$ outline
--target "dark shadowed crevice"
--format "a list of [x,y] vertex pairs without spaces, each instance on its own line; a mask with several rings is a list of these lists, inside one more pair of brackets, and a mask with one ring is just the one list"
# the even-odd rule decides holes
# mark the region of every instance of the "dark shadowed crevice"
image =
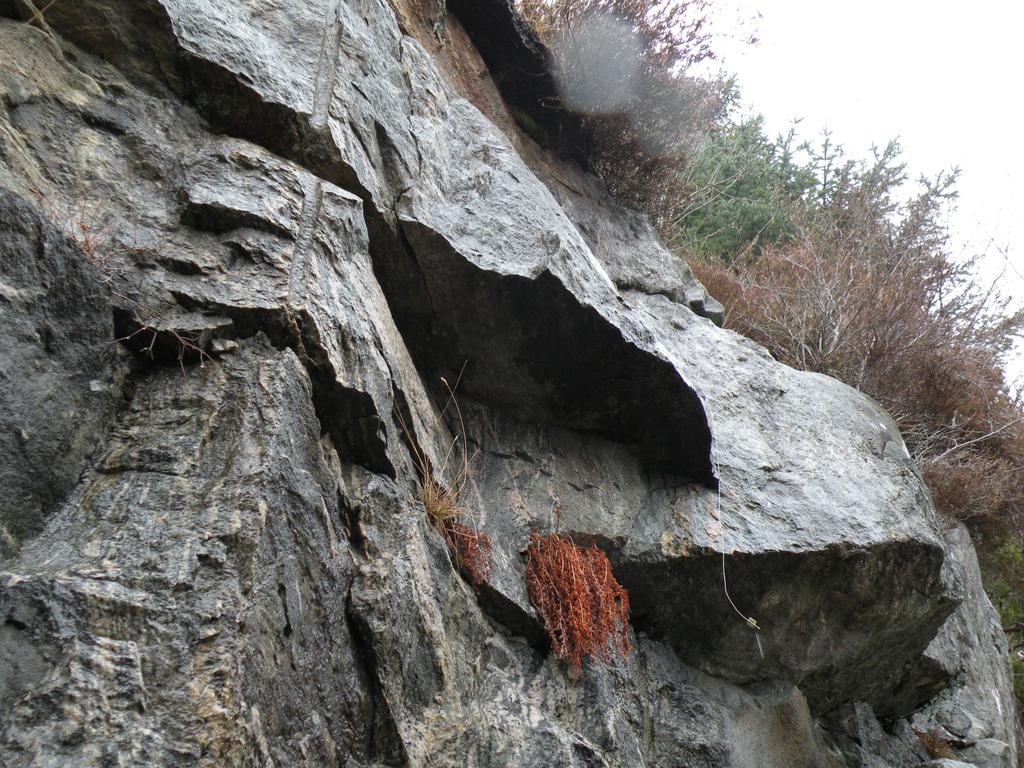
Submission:
[[[192,297],[176,291],[175,299],[185,310],[230,319],[230,324],[215,329],[201,342],[204,350],[215,337],[237,341],[263,334],[276,349],[292,348],[305,367],[312,386],[315,411],[322,426],[344,459],[365,467],[371,471],[394,478],[396,473],[388,457],[382,419],[370,394],[341,384],[317,337],[316,325],[302,312],[291,314],[277,310],[260,310],[210,302],[198,302]],[[158,365],[188,365],[199,363],[199,353],[190,349],[182,350],[181,344],[173,333],[166,331],[154,332],[141,328],[135,314],[122,310],[115,314],[115,335],[134,351],[145,355]]]
[[544,272],[534,279],[481,269],[451,247],[444,238],[418,222],[403,219],[401,230],[415,256],[416,270],[390,261],[372,249],[378,276],[412,356],[428,381],[456,374],[467,360],[460,390],[468,397],[495,406],[517,419],[552,424],[599,435],[628,447],[650,468],[716,487],[710,459],[711,436],[703,404],[671,363],[625,339],[622,330],[575,297],[554,275]]
[[855,699],[869,702],[880,716],[905,717],[931,697],[935,686],[920,690],[918,699],[901,696],[902,709],[894,710],[892,692],[903,685],[908,666],[916,661],[956,606],[939,574],[943,549],[907,540],[853,551],[836,546],[813,552],[777,552],[754,555],[733,554],[726,557],[730,597],[743,612],[759,621],[762,659],[753,632],[731,607],[722,589],[721,553],[700,550],[682,558],[651,563],[625,559],[609,548],[617,577],[631,596],[631,622],[636,629],[672,646],[683,661],[735,682],[746,683],[769,678],[785,679],[800,687],[817,716]]
[[509,597],[501,589],[485,581],[476,591],[477,601],[481,609],[490,619],[504,627],[510,634],[524,638],[528,644],[546,654],[550,649],[550,643],[537,614],[532,611],[526,611],[522,605]]
[[222,234],[243,228],[248,228],[268,233],[287,241],[293,239],[293,233],[288,229],[278,225],[265,216],[261,216],[224,205],[189,200],[184,206],[181,216],[181,222],[192,228],[216,234]]
[[371,711],[367,719],[370,738],[366,758],[387,766],[408,766],[408,758],[390,707],[384,695],[378,673],[379,667],[372,641],[372,632],[363,619],[351,608],[351,593],[346,600],[346,616],[353,653],[365,686],[370,692]]
[[[285,623],[282,631],[283,635],[287,638],[291,636],[293,632],[288,608],[287,595],[287,590],[284,583],[278,583],[278,596],[280,601]],[[294,669],[294,659],[292,659],[292,665]]]
[[346,497],[339,488],[338,495],[338,506],[348,542],[353,552],[360,553],[365,555],[368,544],[358,507],[351,505]]
[[546,139],[548,148],[565,158],[574,160],[589,168],[590,161],[582,118],[562,105],[555,78],[551,75],[547,52],[516,11],[512,0],[448,0],[448,12],[456,16],[485,62],[506,103],[515,110],[525,113],[541,130],[530,132],[538,139]]

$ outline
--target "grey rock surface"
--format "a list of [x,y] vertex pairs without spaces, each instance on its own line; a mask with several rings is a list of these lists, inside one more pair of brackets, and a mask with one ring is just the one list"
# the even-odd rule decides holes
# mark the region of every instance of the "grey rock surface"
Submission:
[[989,766],[1016,766],[1015,742],[1017,726],[1012,690],[1012,671],[1007,660],[1007,641],[996,612],[984,591],[976,555],[967,530],[962,525],[947,532],[949,567],[958,570],[965,585],[965,600],[944,625],[926,650],[922,661],[951,673],[951,681],[935,698],[913,716],[912,725],[921,732],[932,733],[947,741],[966,762]]
[[889,766],[911,766],[927,759],[928,754],[905,720],[888,729],[883,728],[869,705],[863,702],[853,702],[838,708],[829,714],[826,719],[828,730],[834,741],[834,748],[841,754],[845,764],[870,768],[885,768]]
[[[964,551],[950,559],[929,499],[891,419],[866,397],[828,378],[794,372],[706,318],[708,300],[687,294],[686,267],[669,268],[647,224],[581,184],[575,198],[554,195],[489,120],[449,87],[422,46],[402,33],[385,0],[320,0],[302,5],[218,0],[86,0],[55,5],[46,18],[55,35],[0,17],[0,309],[16,342],[4,352],[2,424],[48,435],[38,448],[0,441],[12,468],[0,516],[8,541],[0,557],[0,762],[16,765],[808,766],[915,765],[928,760],[905,717],[984,718],[980,687],[994,681],[1013,710],[989,648],[969,653],[974,615],[987,615]],[[578,682],[550,654],[523,585],[523,549],[530,531],[556,523],[580,541],[600,544],[632,596],[633,655],[609,666],[589,662]],[[453,434],[478,451],[465,501],[493,544],[493,578],[477,592],[468,587],[416,498],[415,446],[442,482]],[[1003,731],[975,726],[969,759],[980,766],[1016,765],[991,750]],[[440,376],[458,384],[464,424],[453,417]],[[42,322],[73,341],[48,348]],[[84,214],[98,237],[85,243],[74,227]]]
[[[889,716],[910,714],[916,703],[894,702],[889,695],[901,682],[905,665],[919,655],[961,596],[956,576],[942,573],[943,552],[930,504],[891,420],[860,394],[832,380],[778,366],[759,348],[662,297],[627,293],[627,300],[652,328],[667,328],[661,345],[701,395],[712,419],[719,491],[697,487],[667,475],[652,475],[618,445],[556,430],[542,431],[490,414],[467,427],[482,448],[475,472],[475,503],[494,539],[513,544],[511,555],[496,557],[495,584],[505,597],[503,620],[529,616],[518,559],[531,527],[551,528],[553,507],[561,507],[561,526],[582,538],[600,541],[615,559],[619,576],[631,590],[634,621],[673,645],[683,658],[713,673],[743,682],[777,676],[800,682],[816,713],[827,712],[844,700],[865,699]],[[727,556],[731,599],[760,623],[761,656],[749,626],[737,616],[722,589],[722,552]],[[858,446],[858,460],[847,461],[852,446]],[[811,413],[829,413],[826,422]],[[727,363],[730,376],[718,375]]]
[[123,394],[117,347],[113,341],[113,319],[108,288],[98,270],[86,263],[81,253],[40,210],[0,188],[0,322],[6,333],[0,354],[0,561],[16,553],[23,541],[40,532],[50,516],[76,484],[110,428]]
[[724,307],[708,294],[683,259],[673,254],[663,245],[646,217],[615,202],[603,184],[574,164],[548,161],[530,164],[548,187],[571,221],[575,224],[591,250],[620,290],[662,295],[688,307],[696,314],[710,319],[721,327],[724,321]]
[[[106,452],[47,526],[0,575],[5,677],[0,761],[7,765],[222,765],[269,761],[280,764],[321,765],[374,753],[377,722],[371,675],[347,624],[346,594],[354,574],[334,477],[312,405],[310,382],[296,356],[255,340],[237,355],[186,378],[174,367],[155,370],[140,378],[130,406],[111,436]],[[325,675],[345,680],[345,685],[322,685]]]

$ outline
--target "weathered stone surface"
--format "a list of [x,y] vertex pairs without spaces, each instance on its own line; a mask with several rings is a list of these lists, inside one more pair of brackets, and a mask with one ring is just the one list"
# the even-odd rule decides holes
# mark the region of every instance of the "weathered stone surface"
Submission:
[[112,333],[113,322],[108,289],[100,273],[86,262],[80,249],[35,208],[0,188],[0,321],[6,337],[0,349],[0,489],[0,562],[15,553],[25,539],[41,531],[46,521],[78,481],[89,460],[102,443],[121,398],[121,373]]
[[608,668],[590,664],[579,683],[570,682],[559,664],[519,638],[494,629],[476,604],[468,587],[454,575],[438,536],[426,525],[421,511],[402,504],[391,483],[353,467],[343,482],[346,503],[358,511],[366,538],[367,560],[351,589],[354,624],[366,636],[410,764],[465,766],[677,766],[841,766],[828,753],[824,735],[814,720],[801,693],[791,686],[777,682],[746,690],[709,677],[680,663],[668,647],[640,636],[629,662]]
[[[283,68],[263,54],[247,57],[241,53],[262,43],[279,24],[277,5],[263,13],[231,3],[153,2],[172,21],[180,54],[192,68],[211,66],[235,80],[192,78],[193,99],[214,123],[267,146],[311,168],[318,176],[350,186],[388,219],[397,206],[403,235],[415,255],[414,270],[391,249],[377,249],[377,267],[408,342],[430,378],[459,369],[462,360],[481,360],[466,371],[465,390],[530,415],[605,434],[636,445],[651,464],[671,463],[676,472],[710,482],[707,428],[699,401],[650,342],[650,335],[619,310],[613,284],[548,191],[478,111],[447,88],[420,45],[401,35],[392,11],[380,0],[340,3],[330,55],[309,39],[286,58],[295,68]],[[294,92],[288,131],[299,130],[294,142],[276,127],[268,139],[246,111],[223,99],[224,92],[259,96],[258,107],[276,115],[281,100]],[[516,345],[486,337],[485,325],[533,323]],[[300,28],[328,11],[305,5],[288,24]],[[438,261],[453,257],[453,267],[481,272],[470,298],[460,283],[473,279],[472,271],[456,275]],[[635,395],[664,404],[656,421],[652,409],[634,404]],[[106,55],[113,41],[88,39],[92,48]],[[557,321],[564,326],[555,344],[546,329]],[[324,147],[325,157],[309,155],[308,146]],[[211,116],[209,97],[218,94],[217,113]],[[437,311],[430,319],[421,317],[427,305]],[[52,24],[72,23],[57,15]],[[217,24],[195,23],[210,16]]]
[[[354,571],[337,490],[313,408],[310,382],[296,356],[257,339],[219,364],[185,375],[176,368],[157,369],[139,378],[130,407],[112,434],[106,453],[47,527],[0,574],[0,613],[4,618],[4,701],[0,719],[0,762],[9,765],[229,765],[271,761],[288,765],[325,765],[374,754],[378,742],[371,674],[352,639],[346,615],[346,596]],[[345,680],[345,685],[324,685],[325,676]]]
[[[56,51],[35,50],[40,67],[53,73],[42,84],[32,84],[12,66],[1,80],[9,106],[10,187],[26,195],[32,178],[57,210],[70,210],[92,227],[103,230],[95,246],[109,264],[98,273],[114,294],[118,337],[129,337],[129,345],[175,361],[184,348],[178,336],[210,345],[217,339],[248,336],[263,330],[276,344],[293,346],[310,368],[317,400],[325,407],[326,428],[342,451],[355,460],[394,475],[393,461],[408,461],[404,451],[394,454],[397,430],[390,420],[396,390],[413,404],[411,427],[421,432],[420,415],[429,411],[423,391],[371,268],[361,200],[301,168],[249,142],[215,136],[193,111],[172,98],[159,102],[136,88],[117,71],[93,60],[78,70],[60,61]],[[37,48],[39,32],[24,25],[5,24],[3,31],[11,61]],[[50,178],[72,179],[72,185],[54,185]],[[192,349],[184,349],[187,361],[197,359]]]
[[949,684],[926,706],[912,717],[912,726],[921,732],[934,733],[947,741],[966,762],[993,768],[1013,768],[1018,764],[1015,746],[1017,725],[1012,692],[1012,671],[1008,663],[1006,641],[998,616],[984,591],[976,555],[967,530],[961,525],[946,532],[949,568],[957,570],[965,585],[965,600],[943,626],[926,650],[922,662],[944,669],[951,679]]
[[[52,423],[57,447],[83,425],[103,454],[70,453],[76,468],[52,497],[53,515],[0,507],[3,525],[23,514],[35,525],[0,567],[0,755],[14,765],[92,765],[787,766],[915,765],[926,758],[904,721],[967,663],[920,660],[956,604],[982,609],[962,570],[948,565],[932,507],[893,424],[871,401],[834,381],[778,366],[763,350],[694,314],[684,267],[672,268],[643,221],[597,197],[591,180],[560,201],[480,112],[452,91],[420,44],[403,34],[385,0],[324,0],[300,6],[220,0],[84,0],[57,4],[47,17],[56,36],[0,18],[0,188],[9,191],[0,218],[17,290],[49,296],[51,275],[85,275],[82,250],[52,234],[32,190],[65,209],[96,212],[108,261],[95,287],[83,278],[67,311],[3,303],[16,329],[43,316],[135,350],[127,411],[115,417],[112,394]],[[522,550],[531,527],[550,528],[558,506],[562,529],[605,548],[632,596],[636,652],[610,669],[590,662],[577,682],[550,656],[524,592]],[[453,382],[465,363],[460,387],[467,441],[480,450],[466,502],[495,545],[493,582],[476,595],[461,579],[415,496],[414,443],[440,476],[456,424],[437,377]],[[27,332],[15,352],[68,383],[60,395],[74,398],[90,368],[124,370],[114,359],[43,353]],[[724,594],[723,554],[732,602],[761,625],[756,637]],[[46,482],[18,471],[22,487],[35,494]],[[976,729],[974,761],[994,738]],[[11,392],[31,375],[15,363]]]
[[595,256],[620,290],[659,294],[688,307],[696,314],[709,318],[719,326],[724,322],[724,309],[703,287],[683,260],[670,252],[660,241],[652,226],[644,216],[615,202],[603,184],[573,164],[545,159],[542,153],[530,152],[527,157],[536,156],[537,160],[531,164],[551,191],[566,214],[577,227]]
[[844,706],[831,713],[827,718],[828,730],[834,741],[834,748],[841,756],[846,765],[868,768],[881,768],[915,766],[928,758],[927,752],[904,720],[899,723],[888,732],[880,724],[870,706],[862,702],[856,702]]
[[[899,684],[904,665],[920,654],[961,595],[955,578],[942,577],[943,550],[929,502],[892,421],[860,394],[826,377],[799,373],[775,364],[762,349],[699,318],[664,297],[628,294],[627,300],[655,328],[666,328],[661,347],[698,390],[713,421],[720,493],[688,484],[670,475],[652,475],[617,445],[564,431],[537,429],[490,413],[470,418],[468,430],[483,450],[476,464],[474,501],[484,527],[512,551],[496,557],[495,583],[507,600],[494,602],[505,621],[525,621],[529,615],[518,557],[532,527],[551,528],[553,507],[560,506],[562,528],[603,544],[612,555],[621,579],[632,590],[634,622],[673,645],[683,658],[712,672],[745,682],[775,676],[799,682],[818,713],[848,700],[865,699],[887,714],[907,715],[922,699],[890,710],[889,694]],[[760,623],[761,657],[749,627],[734,611],[723,592],[721,552],[726,552],[731,598]],[[722,365],[729,365],[729,377],[719,375]]]
[[[520,87],[527,106],[553,102],[557,95],[552,81],[549,91],[542,85],[545,55],[528,29],[511,18],[504,24],[495,22],[495,16],[506,19],[511,7],[501,3],[465,3],[450,1],[450,12],[444,16],[444,32],[439,38],[435,26],[439,11],[433,0],[394,0],[400,27],[428,50],[450,86],[480,110],[502,132],[518,154],[550,191],[618,288],[663,294],[690,307],[696,313],[722,324],[724,308],[707,293],[683,260],[670,254],[644,216],[619,204],[609,193],[606,187],[575,161],[552,153],[536,142],[550,137],[537,136],[538,124],[525,122],[522,105],[504,102],[501,89]],[[563,110],[545,109],[549,117],[561,119],[558,135],[566,133],[566,123],[579,122],[579,116]],[[531,78],[503,78],[503,72],[509,75],[526,62],[532,62]],[[498,71],[491,72],[472,40],[479,41]],[[462,23],[464,19],[472,31],[472,39]]]

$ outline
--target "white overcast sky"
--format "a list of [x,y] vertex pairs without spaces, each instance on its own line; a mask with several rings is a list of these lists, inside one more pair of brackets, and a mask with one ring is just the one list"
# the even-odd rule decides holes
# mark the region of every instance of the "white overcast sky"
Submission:
[[[1024,303],[1024,73],[1024,4],[1006,0],[975,0],[971,3],[863,0],[844,2],[825,0],[717,0],[715,16],[720,37],[717,46],[723,68],[738,75],[744,103],[765,116],[770,134],[785,131],[795,118],[803,119],[798,130],[803,138],[815,138],[825,126],[855,156],[868,156],[871,145],[899,138],[912,175],[930,175],[957,164],[962,169],[959,204],[951,222],[960,253],[987,251],[985,274],[995,275],[1005,268],[1004,291]],[[1013,379],[1024,380],[1024,347],[1008,367]],[[739,42],[744,30],[755,32],[760,42],[752,47]]]

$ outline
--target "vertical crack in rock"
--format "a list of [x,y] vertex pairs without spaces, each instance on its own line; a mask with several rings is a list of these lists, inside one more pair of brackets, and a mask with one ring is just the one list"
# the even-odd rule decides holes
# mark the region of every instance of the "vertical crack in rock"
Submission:
[[372,636],[364,619],[351,610],[351,593],[347,598],[347,619],[355,657],[358,661],[362,672],[369,685],[371,708],[368,719],[372,736],[367,756],[389,766],[405,766],[409,762],[390,707],[382,689],[379,677],[379,666],[375,656]]

